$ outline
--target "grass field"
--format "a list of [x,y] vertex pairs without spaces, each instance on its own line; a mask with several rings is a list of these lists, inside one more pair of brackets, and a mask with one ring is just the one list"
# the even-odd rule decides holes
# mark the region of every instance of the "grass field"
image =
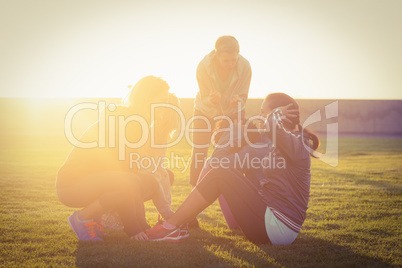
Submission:
[[[271,245],[255,245],[244,239],[240,232],[233,232],[226,225],[217,203],[205,210],[200,217],[201,230],[190,230],[190,238],[178,244],[130,241],[121,231],[107,230],[109,237],[102,243],[79,242],[67,222],[67,217],[74,211],[58,202],[54,186],[56,174],[71,148],[63,138],[20,136],[15,138],[1,137],[0,176],[0,265],[7,267],[34,266],[159,267],[226,267],[230,266],[263,267],[369,267],[402,266],[401,232],[402,224],[402,139],[368,139],[344,138],[339,141],[340,155],[338,167],[332,167],[313,158],[312,167],[311,196],[307,218],[300,234],[292,245],[284,247],[275,247]],[[191,190],[188,184],[188,172],[182,173],[176,170],[176,179],[172,190],[174,211]],[[152,203],[146,202],[149,223],[154,223],[158,217]],[[178,154],[190,155],[189,146],[182,145],[172,149]]]

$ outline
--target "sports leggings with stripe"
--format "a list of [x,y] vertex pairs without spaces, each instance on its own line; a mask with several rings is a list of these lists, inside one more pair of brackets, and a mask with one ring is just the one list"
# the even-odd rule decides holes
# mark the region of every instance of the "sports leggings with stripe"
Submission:
[[195,187],[199,192],[208,202],[212,203],[222,194],[226,200],[231,211],[235,219],[246,238],[255,243],[265,243],[269,241],[265,226],[265,214],[267,207],[254,185],[239,171],[231,169],[213,169],[208,172],[200,183]]

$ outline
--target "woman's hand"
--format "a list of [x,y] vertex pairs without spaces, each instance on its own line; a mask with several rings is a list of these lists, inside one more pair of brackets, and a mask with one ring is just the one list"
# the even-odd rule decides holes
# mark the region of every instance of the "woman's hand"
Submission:
[[282,113],[281,119],[285,122],[292,124],[292,119],[297,117],[299,116],[299,112],[298,109],[293,109],[290,107],[294,105],[292,103],[285,106],[278,107],[278,109],[280,109]]
[[209,96],[210,100],[213,104],[218,104],[220,102],[221,98],[221,94],[219,92],[213,91],[212,91]]
[[130,238],[133,239],[133,238],[138,241],[143,241],[148,240],[148,236],[144,233],[146,232],[141,232],[137,234]]

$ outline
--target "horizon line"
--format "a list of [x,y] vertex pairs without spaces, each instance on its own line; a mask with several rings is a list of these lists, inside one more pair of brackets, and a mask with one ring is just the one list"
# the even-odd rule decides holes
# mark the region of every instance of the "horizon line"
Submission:
[[[88,99],[92,99],[96,100],[105,99],[123,99],[123,97],[1,97],[0,95],[0,99],[11,99],[32,100],[67,100]],[[390,100],[401,101],[402,99],[402,98],[398,99],[392,98],[394,99],[388,98],[335,98],[312,98],[294,97],[294,99],[299,100],[368,100],[366,101],[373,100]],[[248,100],[261,100],[265,98],[266,97],[249,97]],[[180,99],[185,100],[183,99],[190,100],[195,99],[195,97],[177,97]]]

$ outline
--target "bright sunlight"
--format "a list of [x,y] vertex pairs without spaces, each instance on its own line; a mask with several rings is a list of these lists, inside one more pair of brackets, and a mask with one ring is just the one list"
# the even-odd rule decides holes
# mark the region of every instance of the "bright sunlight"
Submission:
[[240,42],[240,53],[251,62],[253,74],[249,98],[260,98],[273,91],[281,91],[298,98],[375,99],[401,99],[402,38],[399,32],[402,21],[398,11],[402,8],[400,1],[352,1],[346,5],[340,2],[304,1],[251,1],[187,2],[177,1],[122,1],[120,5],[110,2],[94,6],[89,2],[65,1],[51,2],[46,0],[42,6],[30,1],[3,3],[0,13],[6,23],[0,24],[2,35],[0,97],[122,97],[128,92],[127,86],[150,74],[164,78],[179,97],[194,98],[198,89],[195,74],[197,65],[202,58],[212,50],[216,39],[222,35],[234,35]]

